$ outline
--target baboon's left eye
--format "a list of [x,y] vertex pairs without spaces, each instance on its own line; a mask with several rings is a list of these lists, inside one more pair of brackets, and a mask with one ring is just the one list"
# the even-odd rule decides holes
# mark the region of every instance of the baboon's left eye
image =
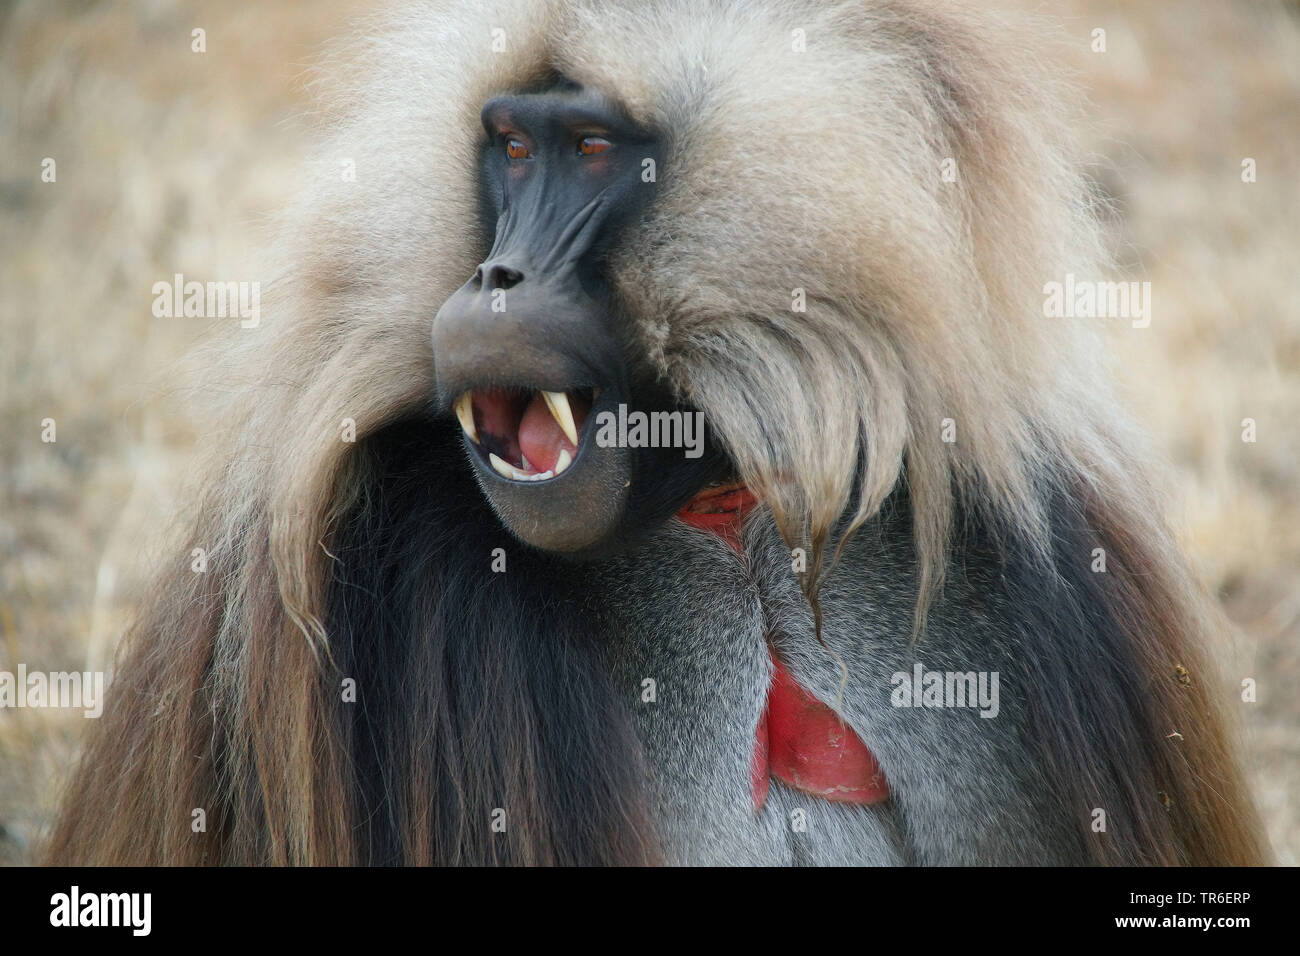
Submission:
[[509,158],[514,159],[524,159],[530,157],[530,152],[522,141],[512,138],[506,141],[506,151]]
[[586,137],[579,142],[578,149],[579,153],[583,155],[594,155],[602,152],[609,148],[611,144],[608,140],[600,137]]

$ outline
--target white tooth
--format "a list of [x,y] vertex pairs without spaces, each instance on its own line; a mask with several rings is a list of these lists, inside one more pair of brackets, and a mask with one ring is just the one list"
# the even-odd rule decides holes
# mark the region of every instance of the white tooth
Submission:
[[529,461],[525,455],[524,456],[521,451],[522,468],[526,471],[530,472],[535,471],[534,467]]
[[540,481],[552,478],[569,465],[572,459],[566,449],[561,454],[554,470],[550,470],[536,474],[520,470],[493,453],[489,453],[489,461],[494,470],[506,478],[523,481]]
[[543,391],[542,395],[549,409],[571,443],[576,447],[578,443],[577,429],[567,395],[563,392],[553,392]]
[[493,453],[489,453],[489,461],[493,468],[500,474],[505,477],[513,479],[518,473],[515,468],[497,456]]
[[567,469],[572,461],[570,454],[567,450],[561,450],[560,454],[554,466],[554,475],[558,475]]
[[455,401],[455,412],[465,434],[474,442],[478,443],[478,437],[473,417],[471,393],[466,392]]

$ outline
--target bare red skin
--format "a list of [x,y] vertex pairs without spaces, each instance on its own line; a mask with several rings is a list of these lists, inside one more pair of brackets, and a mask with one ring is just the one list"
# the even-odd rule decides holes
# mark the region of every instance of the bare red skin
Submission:
[[[759,720],[751,760],[751,792],[755,813],[764,807],[772,777],[797,790],[837,803],[872,805],[888,800],[889,788],[877,760],[853,730],[835,712],[800,686],[773,651],[773,673],[766,706]],[[756,497],[742,484],[707,490],[696,496],[677,516],[687,524],[716,534],[740,554],[740,529],[745,514],[757,503]]]
[[773,654],[773,683],[769,690],[766,718],[769,739],[767,746],[770,774],[793,788],[833,802],[866,805],[881,803],[889,798],[889,787],[874,756],[852,729],[830,708],[807,692],[788,672],[778,657]]
[[679,519],[692,526],[716,534],[739,553],[741,549],[740,530],[744,515],[758,502],[756,497],[744,484],[735,484],[723,487],[707,489],[694,497],[678,514]]

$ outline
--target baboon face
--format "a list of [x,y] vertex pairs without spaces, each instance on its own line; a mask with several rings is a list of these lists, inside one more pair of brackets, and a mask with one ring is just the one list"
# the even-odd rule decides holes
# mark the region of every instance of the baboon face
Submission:
[[653,202],[654,178],[642,175],[662,154],[662,137],[633,123],[599,93],[562,82],[543,92],[493,97],[482,108],[483,138],[479,197],[484,223],[492,223],[491,250],[470,279],[442,305],[432,324],[438,407],[456,414],[479,485],[504,523],[522,540],[543,549],[581,554],[597,553],[668,516],[705,483],[726,473],[726,465],[716,448],[649,447],[617,440],[617,423],[635,412],[690,415],[637,357],[626,312],[613,293],[607,252]]

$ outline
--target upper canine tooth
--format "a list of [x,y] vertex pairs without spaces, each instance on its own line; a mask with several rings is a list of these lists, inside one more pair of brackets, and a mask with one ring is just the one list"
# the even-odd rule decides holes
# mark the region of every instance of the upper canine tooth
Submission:
[[556,392],[542,391],[542,395],[549,409],[571,443],[576,447],[578,443],[577,429],[568,398],[565,392]]
[[553,468],[554,475],[556,476],[565,471],[572,461],[572,458],[567,450],[561,450],[560,454]]
[[465,434],[474,442],[479,442],[473,416],[472,397],[470,392],[465,392],[455,402],[455,413]]

